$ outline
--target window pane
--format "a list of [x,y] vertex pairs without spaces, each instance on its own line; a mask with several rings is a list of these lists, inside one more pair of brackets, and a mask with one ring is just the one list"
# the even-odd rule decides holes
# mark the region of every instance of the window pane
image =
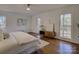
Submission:
[[71,14],[65,14],[64,17],[64,25],[71,25]]
[[63,25],[63,15],[61,15],[60,20],[60,25]]
[[60,16],[60,36],[66,38],[71,38],[71,14],[64,14]]
[[6,18],[4,16],[0,16],[0,28],[4,29],[6,26],[6,22],[5,24]]
[[69,34],[64,34],[64,38],[71,38],[71,35]]

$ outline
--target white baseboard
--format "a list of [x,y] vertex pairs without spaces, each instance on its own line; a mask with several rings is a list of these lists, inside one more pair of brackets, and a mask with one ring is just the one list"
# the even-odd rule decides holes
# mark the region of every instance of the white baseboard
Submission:
[[75,39],[68,39],[64,38],[56,37],[57,38],[61,40],[62,40],[74,43],[79,44],[79,40]]

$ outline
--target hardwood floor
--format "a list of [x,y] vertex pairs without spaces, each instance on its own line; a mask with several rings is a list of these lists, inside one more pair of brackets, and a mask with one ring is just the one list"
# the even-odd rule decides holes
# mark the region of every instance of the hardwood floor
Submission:
[[68,42],[56,39],[53,39],[43,38],[43,40],[48,41],[50,44],[49,45],[44,47],[45,48],[39,49],[45,54],[78,54],[79,52],[79,45],[77,44],[75,44]]
[[[50,39],[50,38],[41,38],[42,40],[44,40],[50,43],[50,44],[44,47],[45,47],[37,51],[39,54],[79,54],[79,44],[74,44],[66,41],[63,41],[58,39]],[[34,35],[35,36],[37,37],[37,35]],[[33,34],[32,34],[33,35]]]

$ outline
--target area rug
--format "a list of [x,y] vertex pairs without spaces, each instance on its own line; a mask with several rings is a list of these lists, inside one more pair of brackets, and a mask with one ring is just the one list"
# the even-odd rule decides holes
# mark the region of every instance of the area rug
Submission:
[[[40,39],[39,41],[41,42],[39,44],[37,49],[36,47],[36,49],[32,51],[32,50],[29,52],[33,52],[31,54],[41,54],[43,52],[41,51],[40,50],[40,49],[48,45],[50,43],[46,41]],[[28,54],[30,53],[28,53],[25,51],[24,51],[19,54]]]
[[43,51],[40,49],[43,48],[48,45],[49,45],[49,42],[42,40],[40,40],[40,43],[38,49],[34,52],[31,54],[43,54]]
[[50,43],[46,41],[40,39],[40,42],[38,50],[39,49],[45,47],[46,46]]

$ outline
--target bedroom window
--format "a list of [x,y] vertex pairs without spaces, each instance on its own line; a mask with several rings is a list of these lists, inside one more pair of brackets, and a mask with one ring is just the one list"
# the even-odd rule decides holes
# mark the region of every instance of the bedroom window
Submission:
[[6,25],[6,17],[4,16],[0,16],[0,27],[1,29],[5,29]]
[[60,17],[60,37],[65,38],[71,38],[71,14],[62,14]]

